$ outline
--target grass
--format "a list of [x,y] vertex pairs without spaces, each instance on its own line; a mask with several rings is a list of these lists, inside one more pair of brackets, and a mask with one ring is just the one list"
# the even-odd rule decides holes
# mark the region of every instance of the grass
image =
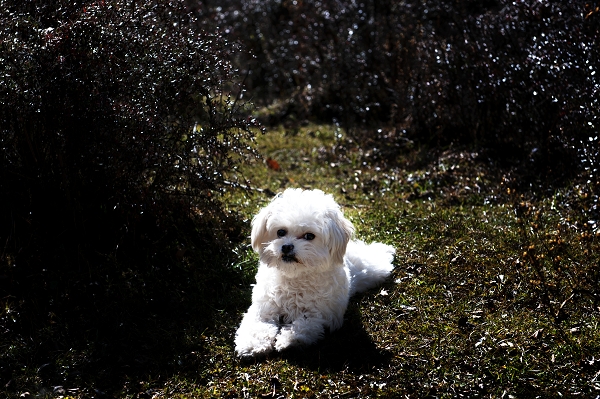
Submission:
[[[213,273],[195,269],[194,251],[180,262],[173,261],[168,276],[190,280],[185,285],[165,281],[165,310],[155,312],[152,321],[145,320],[147,301],[127,307],[140,313],[123,316],[122,320],[138,325],[125,331],[143,341],[134,350],[126,346],[139,339],[125,336],[120,351],[109,348],[120,340],[118,332],[105,333],[98,339],[90,329],[82,339],[72,335],[60,321],[38,323],[49,331],[38,334],[54,339],[54,350],[47,350],[50,366],[44,366],[34,352],[41,350],[22,340],[2,340],[3,363],[23,367],[18,378],[2,382],[10,393],[27,397],[101,397],[160,398],[257,397],[267,398],[388,397],[597,397],[600,393],[600,278],[598,250],[600,235],[587,216],[586,191],[571,183],[553,187],[523,185],[521,174],[495,167],[481,155],[457,150],[442,153],[422,163],[414,150],[399,154],[393,162],[380,160],[377,150],[360,150],[336,127],[310,125],[292,131],[281,128],[258,138],[257,145],[265,160],[239,168],[238,177],[249,179],[259,191],[230,191],[222,197],[229,211],[245,221],[246,234],[253,214],[270,200],[271,195],[287,187],[320,188],[333,194],[355,225],[359,238],[393,244],[397,249],[393,277],[381,287],[352,298],[343,327],[311,347],[294,349],[256,361],[241,361],[234,356],[233,335],[248,304],[257,261],[246,241],[237,245],[231,254],[216,255]],[[129,286],[146,293],[133,271],[125,272]],[[9,307],[3,313],[4,324],[12,316]],[[113,358],[102,355],[103,344]],[[47,376],[43,375],[51,366],[55,370]]]

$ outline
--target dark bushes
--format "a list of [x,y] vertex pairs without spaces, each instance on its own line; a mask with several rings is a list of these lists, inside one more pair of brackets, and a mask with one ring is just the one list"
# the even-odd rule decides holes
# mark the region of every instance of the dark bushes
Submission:
[[[204,33],[182,1],[114,1],[3,1],[0,13],[0,240],[0,287],[3,312],[1,326],[4,336],[26,336],[32,339],[28,353],[37,353],[43,358],[93,334],[90,361],[97,356],[118,356],[120,351],[144,352],[161,350],[160,339],[152,335],[156,314],[167,319],[217,298],[222,285],[213,282],[231,279],[231,271],[212,266],[225,264],[232,253],[226,244],[241,238],[241,222],[224,211],[214,194],[228,186],[236,165],[252,155],[253,128],[259,126],[249,115],[237,74],[228,58],[239,50],[216,33]],[[18,346],[0,355],[0,374],[3,384],[12,379],[10,374],[22,369]],[[194,309],[199,320],[211,308]],[[187,291],[188,305],[176,302]],[[118,361],[110,367],[118,370]]]
[[256,122],[250,118],[244,101],[238,101],[242,90],[235,82],[235,72],[227,56],[237,49],[217,34],[200,33],[194,18],[181,1],[161,2],[102,2],[11,2],[3,9],[1,38],[2,76],[1,140],[3,149],[1,174],[2,208],[10,212],[3,226],[9,226],[8,252],[22,252],[21,229],[34,229],[46,215],[51,214],[55,231],[72,230],[76,236],[86,230],[86,224],[115,217],[126,227],[149,213],[164,230],[167,219],[184,204],[189,219],[193,207],[203,207],[209,212],[217,204],[210,194],[228,184],[226,173],[235,168],[236,163],[253,154],[249,145]]
[[[526,156],[534,149],[545,157],[551,156],[550,148],[563,148],[568,152],[597,131],[599,81],[596,72],[599,56],[598,43],[600,14],[596,7],[585,1],[555,2],[490,0],[486,1],[340,1],[320,0],[298,1],[206,1],[200,8],[205,17],[251,50],[256,60],[244,59],[239,65],[249,68],[254,98],[267,104],[288,99],[279,116],[311,117],[338,121],[361,140],[371,139],[377,127],[384,145],[401,145],[407,138],[429,144],[467,143],[494,148],[502,156]],[[357,135],[366,127],[370,127],[366,136]],[[546,160],[545,165],[552,168],[557,164]]]

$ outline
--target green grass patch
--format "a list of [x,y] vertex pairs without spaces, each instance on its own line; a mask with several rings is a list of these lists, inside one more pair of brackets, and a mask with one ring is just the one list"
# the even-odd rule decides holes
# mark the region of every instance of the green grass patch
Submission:
[[[56,332],[67,327],[59,320],[39,324],[52,331],[40,334],[60,340],[47,360],[55,370],[48,376],[26,340],[2,340],[2,363],[23,365],[19,378],[1,382],[14,394],[47,397],[207,398],[212,397],[314,398],[341,397],[594,397],[600,395],[600,310],[599,233],[588,219],[582,194],[573,186],[521,190],[514,173],[496,168],[477,154],[458,151],[443,153],[432,163],[411,162],[415,154],[399,154],[392,167],[376,158],[376,150],[358,148],[340,130],[331,126],[309,125],[292,131],[277,129],[257,138],[258,151],[265,158],[236,170],[238,176],[252,181],[255,190],[232,190],[222,195],[228,211],[244,221],[247,236],[252,216],[271,199],[272,194],[289,187],[319,188],[333,194],[355,225],[359,239],[382,241],[397,247],[394,275],[382,286],[352,298],[344,326],[311,347],[294,349],[248,363],[235,358],[233,340],[235,330],[250,302],[250,292],[257,261],[247,241],[237,244],[230,254],[215,255],[214,271],[195,270],[194,250],[183,256],[168,275],[188,283],[165,282],[178,297],[169,296],[166,310],[156,311],[156,320],[142,322],[133,315],[119,318],[142,324],[144,329],[126,329],[144,336],[139,355],[123,347],[120,353],[112,351],[118,370],[103,356],[91,331],[72,349],[66,347],[77,339]],[[146,292],[134,272],[125,270],[118,287]],[[18,304],[6,301],[2,322],[8,324]]]

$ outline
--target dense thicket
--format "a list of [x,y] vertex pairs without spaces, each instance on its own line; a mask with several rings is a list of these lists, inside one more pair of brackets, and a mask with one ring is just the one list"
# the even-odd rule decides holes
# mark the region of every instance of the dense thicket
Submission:
[[255,58],[240,61],[251,73],[249,81],[255,101],[271,104],[284,100],[281,116],[293,115],[299,118],[315,117],[339,121],[354,135],[365,126],[371,127],[371,136],[379,127],[386,144],[401,144],[406,138],[433,145],[461,142],[506,149],[499,155],[506,156],[517,150],[527,154],[535,148],[545,151],[549,146],[567,148],[592,140],[597,145],[599,82],[598,74],[600,14],[596,5],[586,1],[552,2],[499,0],[479,1],[416,1],[371,0],[351,1],[316,0],[219,1],[205,0],[200,7],[204,23],[217,26],[250,49]]
[[[6,251],[16,254],[31,244],[21,241],[23,230],[33,231],[44,223],[52,237],[71,232],[98,235],[96,223],[115,217],[124,228],[149,214],[165,230],[167,218],[186,205],[184,213],[191,215],[194,207],[204,207],[209,211],[215,205],[210,193],[227,185],[226,172],[235,168],[236,163],[253,153],[248,143],[253,137],[251,129],[256,124],[239,98],[241,90],[235,83],[235,73],[227,57],[237,49],[217,34],[207,34],[200,31],[194,18],[180,1],[164,2],[2,2],[0,50],[2,72],[0,120],[2,149],[0,187],[3,215],[2,227],[9,238]],[[52,223],[41,222],[49,217]]]
[[[43,357],[63,343],[86,338],[94,330],[94,343],[112,342],[110,351],[118,352],[131,344],[152,348],[146,336],[129,341],[137,335],[132,326],[142,329],[159,310],[168,317],[177,313],[171,308],[176,296],[188,288],[202,297],[190,302],[191,307],[215,298],[215,281],[223,277],[211,266],[232,255],[226,244],[239,238],[241,222],[224,211],[214,194],[231,184],[227,177],[239,162],[253,156],[251,143],[257,122],[252,119],[230,56],[239,49],[215,32],[203,32],[183,1],[16,1],[0,1],[0,289],[3,312],[0,334],[32,338],[22,344]],[[16,359],[20,349],[17,345],[0,355],[0,374],[5,384],[21,367]],[[195,270],[206,268],[203,279],[194,280]],[[55,333],[48,333],[57,319],[63,327]],[[210,308],[197,309],[198,318]],[[193,254],[193,262],[181,262]]]

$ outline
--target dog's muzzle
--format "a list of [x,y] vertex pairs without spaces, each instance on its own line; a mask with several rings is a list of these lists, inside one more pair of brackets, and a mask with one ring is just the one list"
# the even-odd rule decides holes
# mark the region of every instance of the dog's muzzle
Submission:
[[281,250],[283,254],[282,259],[286,262],[297,262],[294,251],[294,245],[290,244],[286,244],[281,247]]

